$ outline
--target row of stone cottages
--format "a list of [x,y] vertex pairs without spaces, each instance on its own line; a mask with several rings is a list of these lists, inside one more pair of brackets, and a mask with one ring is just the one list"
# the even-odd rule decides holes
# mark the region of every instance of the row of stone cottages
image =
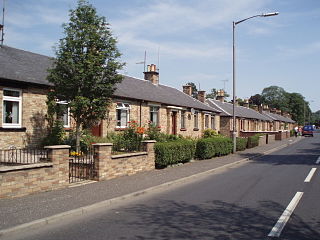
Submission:
[[[97,136],[104,136],[111,131],[120,131],[128,127],[128,121],[137,121],[141,126],[146,125],[150,121],[159,126],[162,132],[169,134],[179,134],[183,136],[200,137],[204,129],[211,128],[229,137],[232,130],[232,104],[224,102],[222,90],[216,100],[205,98],[205,91],[198,91],[198,99],[191,98],[191,86],[183,86],[183,91],[159,83],[159,75],[155,65],[150,65],[145,73],[144,80],[126,76],[121,83],[117,85],[117,89],[114,94],[108,120],[103,120],[100,124],[92,129],[92,133]],[[45,133],[46,95],[51,86],[46,79],[47,71],[53,64],[53,59],[49,57],[17,49],[3,45],[0,49],[0,114],[2,118],[0,122],[0,150],[13,146],[17,147],[36,146]],[[294,122],[288,117],[262,109],[258,111],[244,107],[236,106],[237,136],[247,136],[259,132],[275,133],[281,131],[292,129]],[[70,118],[66,112],[62,117],[66,129],[70,129]],[[61,106],[65,106],[66,102],[60,102]]]

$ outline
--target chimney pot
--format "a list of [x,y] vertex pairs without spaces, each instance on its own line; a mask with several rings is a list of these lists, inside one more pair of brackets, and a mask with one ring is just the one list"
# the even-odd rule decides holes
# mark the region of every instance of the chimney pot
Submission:
[[159,74],[156,70],[156,65],[154,64],[152,64],[147,66],[147,72],[144,72],[144,79],[147,80],[151,81],[152,83],[157,85],[159,82]]
[[197,95],[198,100],[204,103],[206,98],[205,96],[206,94],[205,95],[206,91],[200,90],[202,91],[198,91],[198,97]]
[[184,85],[183,88],[183,92],[188,95],[191,96],[192,94],[192,86],[190,85]]
[[217,91],[217,95],[216,100],[218,100],[222,102],[224,102],[224,93],[225,95],[224,90],[221,89]]

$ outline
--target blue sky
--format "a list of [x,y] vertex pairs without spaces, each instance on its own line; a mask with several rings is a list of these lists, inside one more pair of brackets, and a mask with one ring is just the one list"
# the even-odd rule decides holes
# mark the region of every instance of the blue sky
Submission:
[[[99,15],[105,16],[110,24],[114,35],[118,40],[118,46],[122,54],[122,61],[127,63],[122,73],[143,79],[143,66],[135,63],[143,61],[145,49],[147,53],[147,63],[160,65],[160,83],[181,89],[186,82],[193,82],[208,92],[213,88],[220,89],[224,87],[228,93],[232,94],[232,21],[237,21],[250,16],[267,12],[280,12],[278,16],[263,18],[254,18],[236,26],[236,58],[237,88],[236,95],[241,98],[247,98],[257,93],[261,93],[263,88],[275,85],[282,87],[288,92],[300,92],[310,104],[312,111],[320,110],[320,93],[320,65],[319,61],[320,49],[320,0],[156,0],[89,0],[97,8]],[[76,6],[76,0],[6,0],[5,35],[5,44],[14,47],[54,57],[53,47],[63,35],[62,23],[68,22],[68,10]]]

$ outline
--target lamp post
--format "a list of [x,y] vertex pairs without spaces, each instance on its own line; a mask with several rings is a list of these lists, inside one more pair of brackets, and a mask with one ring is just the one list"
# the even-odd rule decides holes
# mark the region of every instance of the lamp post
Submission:
[[275,13],[268,13],[256,15],[243,19],[239,21],[233,22],[233,108],[232,112],[233,120],[233,133],[232,131],[233,139],[233,153],[237,152],[236,151],[236,119],[235,112],[236,94],[236,87],[235,60],[235,29],[236,25],[252,18],[259,17],[264,17],[275,16],[279,14],[278,12],[273,12]]

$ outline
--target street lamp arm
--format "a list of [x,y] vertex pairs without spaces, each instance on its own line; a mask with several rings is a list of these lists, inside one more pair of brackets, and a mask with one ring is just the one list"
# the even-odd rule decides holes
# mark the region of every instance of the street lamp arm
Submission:
[[275,12],[271,13],[266,13],[252,16],[241,20],[233,23],[235,24],[233,25],[236,25],[247,20],[252,19],[250,18],[260,17],[264,17],[275,16],[279,14],[279,12]]

